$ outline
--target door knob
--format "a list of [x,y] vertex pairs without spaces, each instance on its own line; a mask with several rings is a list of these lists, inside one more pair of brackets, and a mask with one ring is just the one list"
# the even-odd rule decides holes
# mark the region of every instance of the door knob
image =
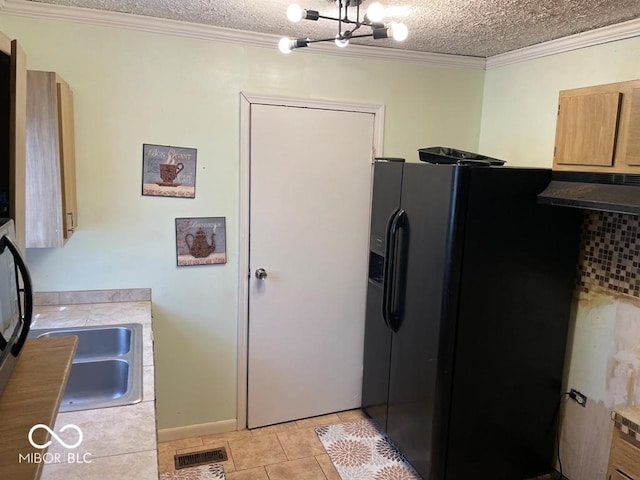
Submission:
[[255,277],[260,280],[263,280],[267,278],[267,273],[265,269],[263,268],[258,268],[255,272]]

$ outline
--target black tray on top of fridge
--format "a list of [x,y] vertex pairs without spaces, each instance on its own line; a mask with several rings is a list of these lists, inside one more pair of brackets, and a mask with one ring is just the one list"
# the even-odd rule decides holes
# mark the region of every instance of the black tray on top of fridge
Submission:
[[430,147],[418,149],[420,161],[436,164],[484,165],[487,166],[500,166],[505,165],[506,161],[474,153],[447,147]]

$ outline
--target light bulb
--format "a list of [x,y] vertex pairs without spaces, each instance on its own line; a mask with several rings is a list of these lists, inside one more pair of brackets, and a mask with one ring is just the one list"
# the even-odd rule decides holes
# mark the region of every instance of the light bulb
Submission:
[[408,29],[406,25],[402,23],[393,22],[390,24],[389,31],[390,35],[394,40],[399,41],[403,41],[407,38],[408,34]]
[[335,43],[338,47],[343,48],[347,47],[349,43],[349,41],[348,39],[340,38],[340,36],[338,33],[335,38]]
[[294,22],[299,22],[303,18],[304,14],[304,10],[297,4],[293,3],[287,9],[286,14],[289,21]]
[[292,49],[291,47],[291,43],[292,43],[291,39],[287,37],[282,37],[278,43],[278,47],[281,53],[286,54],[290,53]]
[[375,3],[370,4],[366,12],[366,15],[369,20],[373,22],[380,22],[384,18],[385,14],[385,10],[382,4],[378,2],[373,2]]

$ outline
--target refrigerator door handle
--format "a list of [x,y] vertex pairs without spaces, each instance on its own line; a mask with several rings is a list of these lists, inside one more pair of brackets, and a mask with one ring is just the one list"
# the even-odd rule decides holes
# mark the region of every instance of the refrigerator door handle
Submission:
[[404,210],[400,210],[397,215],[394,228],[392,230],[393,243],[392,258],[393,263],[391,271],[391,275],[389,293],[389,313],[388,318],[389,326],[393,332],[397,332],[400,328],[403,316],[403,307],[400,302],[402,301],[404,296],[402,290],[404,286],[403,271],[403,262],[406,262],[404,249],[406,244],[406,236],[400,237],[399,234],[400,230],[406,230],[405,220],[407,215]]
[[399,304],[400,279],[398,273],[398,264],[397,260],[402,260],[403,257],[398,253],[398,233],[400,229],[404,228],[404,221],[406,214],[405,210],[397,209],[391,217],[387,233],[387,239],[385,255],[385,267],[383,283],[383,317],[387,326],[395,332],[397,332],[400,326],[402,314],[402,310]]
[[393,260],[392,258],[394,249],[392,248],[393,240],[393,235],[394,225],[397,225],[397,217],[401,209],[396,209],[394,209],[387,222],[387,225],[385,239],[385,252],[383,268],[382,299],[382,316],[387,327],[391,328],[389,321],[390,317],[390,305],[388,305],[390,298],[389,292],[391,288],[391,277],[393,269]]

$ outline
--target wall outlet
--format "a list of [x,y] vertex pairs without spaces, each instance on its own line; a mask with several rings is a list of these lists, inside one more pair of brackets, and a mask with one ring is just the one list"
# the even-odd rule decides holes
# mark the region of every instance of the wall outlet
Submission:
[[586,407],[587,399],[585,395],[578,391],[574,389],[571,389],[569,395],[570,399],[571,398],[583,407]]

